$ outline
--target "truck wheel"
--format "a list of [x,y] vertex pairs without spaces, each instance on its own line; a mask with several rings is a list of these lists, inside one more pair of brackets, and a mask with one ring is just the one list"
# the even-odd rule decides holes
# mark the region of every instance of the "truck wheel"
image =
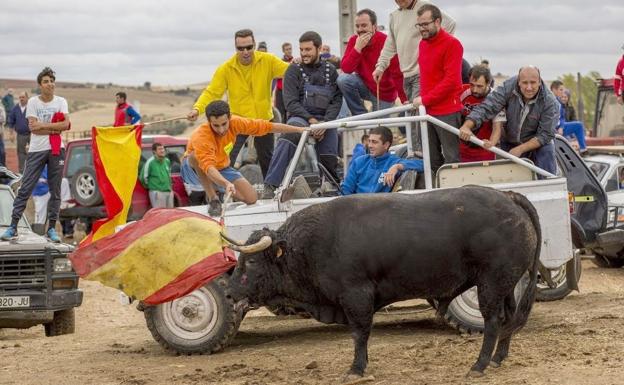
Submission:
[[74,308],[70,308],[72,309],[68,309],[54,312],[53,321],[44,325],[45,335],[49,337],[58,336],[68,334],[73,334],[75,331],[75,312]]
[[[456,297],[450,304],[444,317],[446,322],[452,327],[463,333],[474,334],[483,333],[484,327],[484,321],[479,308],[478,293],[477,287],[475,286]],[[529,280],[528,272],[527,271],[518,282],[514,290],[514,294],[517,302],[519,301],[528,286]]]
[[102,203],[103,198],[96,180],[95,171],[93,167],[87,166],[78,169],[71,179],[70,186],[72,196],[81,206],[90,207]]
[[144,313],[147,325],[154,339],[167,351],[178,354],[209,354],[217,352],[225,348],[234,337],[243,318],[242,309],[236,309],[233,299],[227,294],[228,275],[218,277],[206,285],[183,297],[173,301],[153,306],[145,306]]
[[601,268],[620,268],[624,266],[624,258],[614,258],[605,256],[600,254],[594,253],[594,257],[592,260],[595,265]]
[[[566,267],[567,264],[563,264],[559,269],[550,270],[552,279],[556,286],[557,287],[551,289],[545,281],[538,276],[537,286],[536,301],[546,302],[559,300],[564,298],[574,290],[569,287],[567,280]],[[581,259],[579,254],[575,252],[574,261],[576,265],[576,281],[579,282],[582,270]]]

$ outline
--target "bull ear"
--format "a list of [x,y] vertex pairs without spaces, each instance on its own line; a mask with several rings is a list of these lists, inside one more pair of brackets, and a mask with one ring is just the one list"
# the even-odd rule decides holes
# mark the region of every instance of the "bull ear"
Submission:
[[283,253],[282,248],[279,246],[277,246],[276,255],[277,258],[281,257]]
[[276,258],[280,258],[284,253],[286,249],[286,241],[284,240],[278,240],[274,242],[273,241],[273,245]]

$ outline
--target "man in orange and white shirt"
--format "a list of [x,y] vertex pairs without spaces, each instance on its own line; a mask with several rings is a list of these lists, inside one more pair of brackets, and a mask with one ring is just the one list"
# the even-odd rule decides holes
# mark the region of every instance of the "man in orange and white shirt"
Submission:
[[230,193],[237,199],[248,204],[254,204],[258,198],[255,190],[239,171],[231,167],[229,155],[233,148],[238,134],[257,136],[261,136],[271,133],[302,133],[306,128],[271,122],[265,120],[244,118],[231,115],[230,108],[227,102],[220,100],[212,101],[207,107],[205,111],[208,122],[201,125],[195,129],[190,138],[184,160],[196,173],[209,201],[209,208],[208,213],[213,216],[218,216],[221,212],[221,205],[216,190],[220,188]]

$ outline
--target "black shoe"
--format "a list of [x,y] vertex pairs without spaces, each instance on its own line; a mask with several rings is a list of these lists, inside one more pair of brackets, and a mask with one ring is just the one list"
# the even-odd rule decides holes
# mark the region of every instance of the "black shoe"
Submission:
[[273,186],[268,184],[264,184],[264,189],[260,199],[273,199],[275,195],[275,191],[276,187]]
[[208,214],[211,216],[215,217],[219,217],[221,214],[222,210],[222,206],[220,200],[216,199],[214,199],[209,202],[208,209]]

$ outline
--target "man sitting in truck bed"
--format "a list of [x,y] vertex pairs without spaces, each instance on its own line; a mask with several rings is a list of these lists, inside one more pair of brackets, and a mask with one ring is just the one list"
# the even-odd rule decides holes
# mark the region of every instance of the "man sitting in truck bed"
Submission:
[[229,154],[233,148],[238,134],[260,136],[270,133],[302,133],[304,128],[257,119],[249,119],[231,115],[229,106],[225,101],[217,100],[210,103],[205,110],[208,122],[201,125],[195,129],[189,140],[184,162],[191,166],[197,174],[209,200],[209,208],[208,213],[213,216],[221,215],[221,204],[214,186],[223,188],[226,192],[230,192],[235,198],[248,204],[254,204],[257,199],[257,193],[248,181],[236,170],[230,166]]
[[396,180],[397,174],[405,170],[415,170],[423,173],[423,162],[419,159],[410,160],[401,158],[388,152],[393,140],[393,135],[389,128],[381,126],[371,129],[369,133],[368,144],[369,154],[362,155],[353,160],[350,166],[346,177],[341,187],[343,195],[350,195],[356,193],[368,193],[389,192],[392,188]]

